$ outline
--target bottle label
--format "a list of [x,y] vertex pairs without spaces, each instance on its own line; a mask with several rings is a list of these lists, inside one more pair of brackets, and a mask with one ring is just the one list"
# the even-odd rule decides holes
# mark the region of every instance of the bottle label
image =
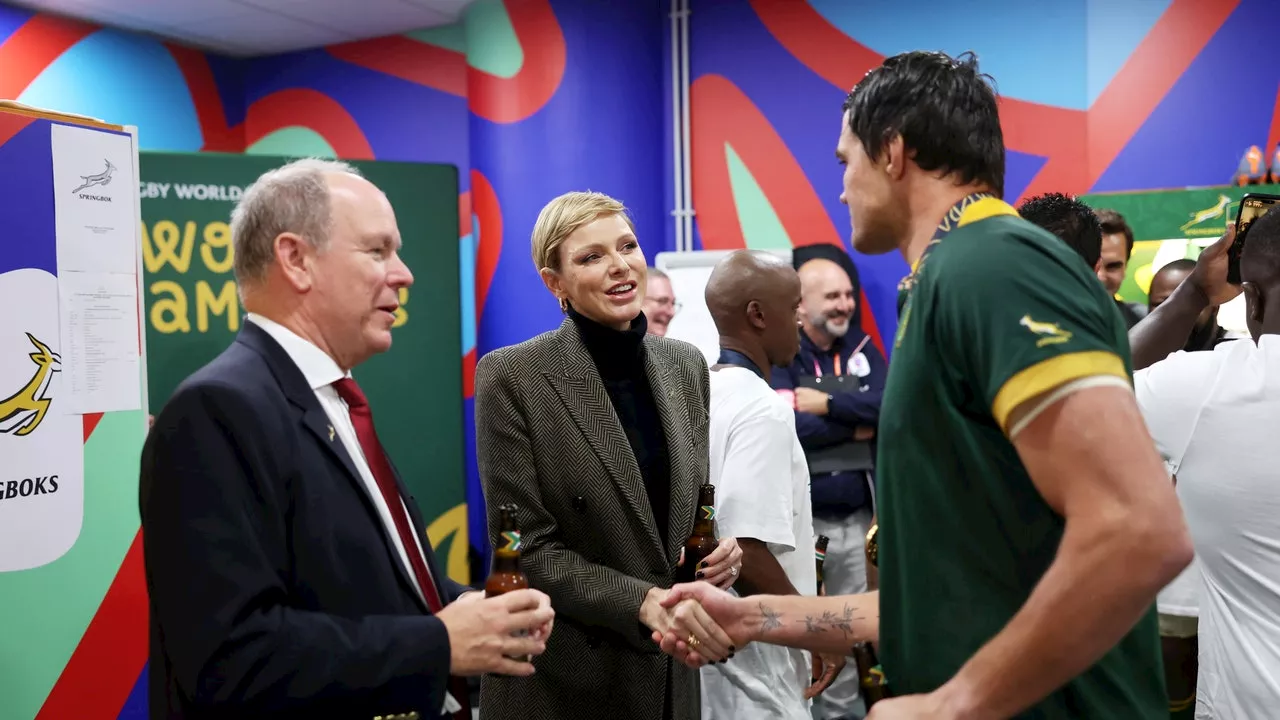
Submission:
[[714,520],[716,516],[716,510],[714,506],[704,505],[700,507],[702,515],[702,519],[707,520]]
[[815,550],[815,557],[817,561],[825,561],[825,555],[826,555],[825,551],[819,550]]
[[872,687],[883,687],[887,685],[887,680],[881,666],[877,665],[868,671],[868,677],[866,681],[867,686]]
[[520,551],[522,547],[521,536],[518,531],[506,531],[501,533],[503,544],[502,550],[510,552],[516,552]]

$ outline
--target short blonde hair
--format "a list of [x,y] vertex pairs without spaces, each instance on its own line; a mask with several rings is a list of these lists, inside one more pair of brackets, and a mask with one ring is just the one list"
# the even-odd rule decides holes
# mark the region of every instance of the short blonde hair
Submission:
[[619,201],[602,193],[590,191],[575,191],[558,196],[546,204],[539,214],[531,235],[531,252],[535,267],[539,272],[543,268],[560,269],[559,250],[564,241],[577,230],[598,218],[616,214],[622,216],[634,234],[635,229],[626,207]]

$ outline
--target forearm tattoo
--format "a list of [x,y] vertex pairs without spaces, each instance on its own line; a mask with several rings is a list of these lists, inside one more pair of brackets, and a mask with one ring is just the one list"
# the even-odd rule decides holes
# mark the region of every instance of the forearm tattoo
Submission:
[[[853,606],[846,603],[841,611],[825,611],[817,615],[807,615],[801,619],[793,621],[797,625],[804,625],[806,633],[824,633],[838,631],[848,640],[855,638],[857,634],[853,624],[867,620],[867,615],[856,615]],[[760,615],[759,628],[762,635],[782,629],[788,622],[783,613],[761,602],[758,606]]]

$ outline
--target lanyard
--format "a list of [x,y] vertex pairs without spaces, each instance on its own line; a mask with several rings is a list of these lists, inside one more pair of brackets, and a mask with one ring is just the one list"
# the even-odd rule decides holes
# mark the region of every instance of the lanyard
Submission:
[[912,268],[910,273],[899,283],[897,303],[898,314],[900,319],[908,299],[927,258],[937,244],[952,231],[959,226],[959,222],[965,210],[974,203],[986,198],[995,197],[990,193],[981,192],[971,194],[963,198],[951,207],[937,227],[933,236],[920,257]]
[[716,364],[739,366],[752,371],[763,380],[765,377],[764,373],[754,361],[745,354],[735,350],[722,348]]
[[[834,356],[833,362],[834,364],[834,376],[842,376],[841,359],[841,354],[838,350]],[[870,335],[865,335],[861,342],[858,344],[850,355],[852,357],[862,350],[870,339]],[[822,377],[823,373],[819,364],[816,353],[813,362],[815,376]]]

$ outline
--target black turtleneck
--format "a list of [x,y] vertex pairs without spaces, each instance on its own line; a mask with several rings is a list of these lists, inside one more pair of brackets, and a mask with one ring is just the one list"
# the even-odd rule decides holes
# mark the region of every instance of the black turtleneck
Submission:
[[669,520],[670,488],[670,472],[667,445],[653,392],[645,368],[646,360],[643,341],[647,331],[647,321],[642,312],[627,331],[620,331],[600,324],[570,309],[569,313],[595,364],[637,461],[661,540],[666,544]]

